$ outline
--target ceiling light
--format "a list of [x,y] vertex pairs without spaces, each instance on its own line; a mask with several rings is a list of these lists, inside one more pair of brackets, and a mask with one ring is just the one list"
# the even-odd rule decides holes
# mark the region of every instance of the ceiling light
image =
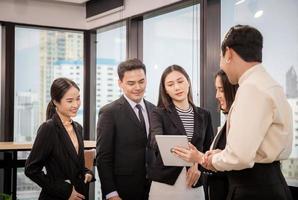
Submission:
[[254,18],[258,18],[262,16],[263,14],[263,10],[259,10],[254,14]]
[[245,0],[240,0],[236,2],[235,5],[237,5],[241,4],[245,2]]

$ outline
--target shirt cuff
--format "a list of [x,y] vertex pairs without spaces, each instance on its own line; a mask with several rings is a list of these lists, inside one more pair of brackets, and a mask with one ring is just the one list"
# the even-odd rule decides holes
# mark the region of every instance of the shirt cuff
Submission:
[[108,198],[119,196],[117,192],[118,191],[114,191],[106,195],[106,199],[110,199]]
[[221,164],[217,164],[221,161],[222,154],[221,156],[221,153],[216,153],[218,154],[214,154],[212,158],[212,159],[211,163],[212,161],[212,166],[214,167],[216,171],[225,171],[225,169],[224,169],[219,165]]

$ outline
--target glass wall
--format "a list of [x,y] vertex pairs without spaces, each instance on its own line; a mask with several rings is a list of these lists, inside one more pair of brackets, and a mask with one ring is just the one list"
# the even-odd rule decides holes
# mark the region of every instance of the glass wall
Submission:
[[191,78],[193,89],[194,102],[199,106],[199,91],[200,85],[199,80],[200,74],[199,59],[200,52],[199,45],[200,37],[199,39],[200,29],[200,5],[194,5],[192,6],[186,7],[172,12],[145,19],[143,23],[143,59],[147,69],[147,76],[148,80],[146,94],[145,93],[146,99],[156,104],[157,103],[159,83],[161,75],[164,69],[169,66],[175,64],[182,66],[187,72]]
[[[2,80],[2,47],[3,49],[2,44],[2,26],[0,23],[0,77]],[[0,126],[1,128],[2,127],[2,118],[1,120],[2,114],[0,114]],[[0,94],[2,97],[2,92],[1,81],[0,82]],[[2,112],[1,107],[1,102],[2,98],[0,98],[0,112]],[[1,140],[3,136],[0,134],[0,138]],[[0,128],[0,130],[2,129]]]
[[[97,32],[97,39],[96,37],[97,44],[96,48],[97,54],[96,59],[96,114],[96,123],[98,119],[98,113],[101,107],[115,100],[120,97],[122,93],[118,86],[118,79],[117,70],[118,64],[126,59],[126,27],[125,22],[98,29]],[[97,170],[95,170],[97,180],[95,184],[95,199],[100,200],[101,198],[100,182],[98,177]]]
[[[59,77],[66,77],[71,79],[77,83],[80,88],[82,103],[77,116],[74,120],[82,124],[83,122],[83,37],[83,33],[79,32],[72,32],[60,30],[39,29],[24,27],[16,27],[15,32],[15,73],[14,118],[14,141],[19,142],[33,142],[35,138],[37,129],[41,123],[45,121],[47,105],[51,99],[50,96],[50,88],[53,80]],[[23,169],[18,169],[17,182],[17,199],[23,200],[28,199],[32,200],[38,198],[40,188],[25,177]],[[18,157],[20,159],[26,158],[29,152],[19,152]]]
[[268,72],[282,85],[287,96],[289,102],[292,107],[293,117],[293,125],[294,138],[292,154],[290,155],[290,159],[282,162],[282,169],[289,185],[298,187],[298,81],[297,77],[298,67],[298,28],[297,24],[298,12],[298,1],[290,0],[282,0],[284,1],[272,0],[269,1],[265,0],[237,0],[233,1],[229,0],[221,0],[221,28],[222,38],[231,26],[238,24],[247,24],[255,27],[259,29],[263,35],[264,39],[263,58],[263,63]]
[[126,59],[126,28],[125,21],[108,27],[102,28],[97,30],[97,44],[96,48],[97,52],[96,61],[96,115],[102,106],[115,100],[121,95],[121,91],[118,86],[118,79],[117,70],[118,64]]

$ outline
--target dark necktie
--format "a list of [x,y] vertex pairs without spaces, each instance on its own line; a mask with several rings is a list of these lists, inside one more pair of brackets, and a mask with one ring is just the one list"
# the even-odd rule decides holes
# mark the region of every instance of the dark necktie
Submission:
[[136,105],[136,106],[138,110],[139,119],[141,126],[144,130],[145,134],[147,135],[146,131],[146,127],[144,117],[142,111],[142,106],[139,104]]

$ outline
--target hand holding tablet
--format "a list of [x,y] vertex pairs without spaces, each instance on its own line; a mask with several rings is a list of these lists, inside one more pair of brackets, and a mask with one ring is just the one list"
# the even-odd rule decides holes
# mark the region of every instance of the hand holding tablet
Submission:
[[182,159],[176,155],[175,151],[175,147],[181,147],[187,149],[189,145],[188,144],[188,140],[186,135],[156,135],[155,137],[157,142],[162,159],[164,165],[167,166],[192,166],[193,164],[192,162],[188,162]]

